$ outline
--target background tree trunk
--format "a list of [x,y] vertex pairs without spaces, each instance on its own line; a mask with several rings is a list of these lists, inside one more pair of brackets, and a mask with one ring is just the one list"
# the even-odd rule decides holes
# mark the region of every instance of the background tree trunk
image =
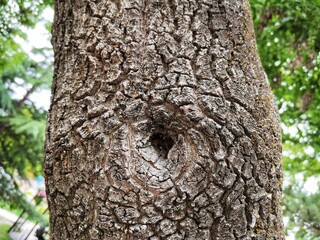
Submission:
[[281,136],[278,116],[272,95],[258,57],[248,0],[143,0],[91,0],[57,0],[55,6],[55,16],[52,41],[55,54],[54,78],[51,109],[48,118],[45,169],[52,239],[223,239],[284,239],[280,202],[281,196]]

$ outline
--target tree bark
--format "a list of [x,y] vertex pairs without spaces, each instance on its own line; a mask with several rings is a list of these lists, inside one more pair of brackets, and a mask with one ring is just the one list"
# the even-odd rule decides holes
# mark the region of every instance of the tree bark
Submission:
[[55,4],[55,15],[52,41],[55,55],[52,103],[48,118],[45,167],[47,193],[50,212],[50,231],[51,239],[210,239],[230,240],[235,239],[284,239],[281,209],[281,135],[278,116],[273,97],[258,56],[248,0],[91,0],[57,0]]

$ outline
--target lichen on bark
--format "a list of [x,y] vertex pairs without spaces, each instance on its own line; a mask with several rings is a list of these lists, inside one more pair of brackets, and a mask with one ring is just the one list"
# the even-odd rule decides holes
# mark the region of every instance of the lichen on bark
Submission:
[[264,74],[257,51],[248,0],[131,0],[67,1],[57,0],[55,4],[55,15],[52,41],[55,54],[55,62],[51,109],[48,118],[45,167],[46,183],[50,213],[51,239],[259,239],[284,239],[282,219],[280,204],[282,175],[281,168],[281,135],[278,116],[271,91]]

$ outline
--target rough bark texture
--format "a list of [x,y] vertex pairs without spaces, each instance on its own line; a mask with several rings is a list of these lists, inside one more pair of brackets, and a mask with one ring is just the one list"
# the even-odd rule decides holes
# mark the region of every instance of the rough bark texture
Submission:
[[242,239],[284,239],[280,205],[281,191],[281,137],[278,117],[272,95],[258,57],[248,0],[121,0],[66,0],[57,0],[55,6],[55,18],[53,28],[53,42],[55,61],[52,104],[48,119],[45,168],[47,191],[50,211],[51,239],[153,239],[219,239],[223,240]]

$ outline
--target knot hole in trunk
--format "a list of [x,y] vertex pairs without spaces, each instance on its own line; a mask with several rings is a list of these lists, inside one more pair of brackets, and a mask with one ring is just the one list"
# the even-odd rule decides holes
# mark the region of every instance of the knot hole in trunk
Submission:
[[165,158],[167,158],[168,154],[170,150],[173,146],[174,145],[174,141],[173,138],[166,134],[158,132],[155,133],[154,132],[150,138],[150,143],[159,154],[161,156]]

